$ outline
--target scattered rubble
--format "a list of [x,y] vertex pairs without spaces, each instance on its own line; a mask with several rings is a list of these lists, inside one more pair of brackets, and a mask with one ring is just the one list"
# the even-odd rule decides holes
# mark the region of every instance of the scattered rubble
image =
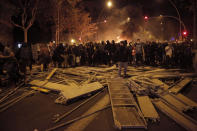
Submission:
[[[47,72],[40,73],[35,71],[36,73],[31,76],[29,84],[31,88],[30,89],[47,93],[50,93],[51,90],[59,92],[59,97],[55,101],[55,103],[64,104],[68,104],[68,101],[87,95],[91,96],[81,104],[70,111],[56,117],[55,124],[79,108],[99,94],[104,87],[108,86],[108,87],[115,126],[119,129],[126,128],[147,128],[147,121],[150,120],[156,122],[161,120],[157,112],[157,108],[168,116],[187,130],[197,130],[197,122],[185,114],[184,112],[191,110],[196,109],[197,103],[180,93],[181,90],[194,80],[196,82],[196,74],[190,73],[179,73],[185,71],[178,69],[162,69],[154,67],[133,67],[129,66],[127,74],[130,77],[123,79],[117,76],[118,69],[114,66],[110,67],[103,66],[101,67],[84,67],[68,68],[64,69],[60,68],[55,68]],[[27,91],[20,97],[16,97],[11,100],[4,103],[17,89],[17,88],[9,92],[0,99],[0,111],[5,110],[8,105],[12,105],[19,100],[34,93]],[[84,116],[80,116],[77,118],[62,124],[62,126],[66,125],[95,113],[91,113]],[[52,130],[57,128],[51,128]],[[103,108],[102,110],[107,108]]]

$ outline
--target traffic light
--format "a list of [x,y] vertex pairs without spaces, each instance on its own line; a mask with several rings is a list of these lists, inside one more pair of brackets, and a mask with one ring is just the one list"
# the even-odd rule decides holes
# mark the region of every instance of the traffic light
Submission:
[[182,34],[185,38],[188,34],[188,32],[187,31],[183,31]]
[[144,20],[148,21],[146,20],[148,20],[148,16],[144,16]]

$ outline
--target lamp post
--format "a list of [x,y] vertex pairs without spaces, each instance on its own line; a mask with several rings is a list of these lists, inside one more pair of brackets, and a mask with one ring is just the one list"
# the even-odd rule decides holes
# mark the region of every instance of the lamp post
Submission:
[[[165,16],[161,15],[160,16],[160,17],[167,18],[172,18],[178,21],[179,21],[180,25],[181,26],[183,26],[183,27],[186,32],[186,27],[183,21],[180,19],[174,16],[164,15]],[[180,32],[182,35],[181,31],[181,29]],[[182,28],[180,26],[180,29]]]
[[[171,18],[177,21],[181,24],[182,27],[183,25],[184,30],[183,34],[182,32],[180,32],[182,36],[183,35],[186,36],[187,35],[187,30],[185,25],[183,21],[178,18],[174,16],[164,15],[159,15],[161,16],[151,17],[145,16],[144,18],[146,22],[148,19],[154,19],[155,18],[156,19],[161,18],[159,19],[164,18]],[[184,33],[185,31],[186,33],[186,34]]]
[[181,17],[179,12],[176,6],[172,1],[173,0],[168,0],[176,10],[179,20],[180,24],[179,22],[179,30],[180,36],[180,40],[182,40],[182,34],[181,31],[182,33],[181,28]]

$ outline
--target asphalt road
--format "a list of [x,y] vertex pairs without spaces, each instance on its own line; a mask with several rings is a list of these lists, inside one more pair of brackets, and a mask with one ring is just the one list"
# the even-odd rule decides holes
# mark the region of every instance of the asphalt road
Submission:
[[[60,115],[72,109],[78,105],[82,102],[88,98],[82,98],[75,101],[66,105],[55,104],[54,102],[58,95],[58,94],[54,92],[52,93],[46,94],[38,92],[33,95],[26,98],[20,101],[5,111],[0,113],[0,131],[43,131],[54,126],[65,122],[103,107],[104,106],[109,104],[108,94],[107,90],[105,90],[95,98],[77,110],[67,117],[56,124],[55,125],[52,121],[55,115]],[[112,112],[110,107],[106,109],[87,118],[77,121],[76,122],[58,129],[57,131],[81,130],[90,131],[112,131],[119,130],[114,127]],[[160,117],[160,122],[155,123],[149,122],[148,131],[178,131],[182,131],[186,130],[171,119],[157,109]],[[193,82],[183,89],[181,93],[193,100],[197,102],[197,94],[196,96],[197,88],[197,82]],[[197,110],[186,113],[196,120],[197,120]],[[129,130],[130,131],[145,130],[143,129],[123,129],[123,131]]]

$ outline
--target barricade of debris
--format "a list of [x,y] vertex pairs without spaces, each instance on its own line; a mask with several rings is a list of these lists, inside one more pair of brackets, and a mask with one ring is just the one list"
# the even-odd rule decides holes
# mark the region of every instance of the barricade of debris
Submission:
[[[128,67],[128,71],[127,73],[129,77],[124,79],[119,77],[118,76],[116,65],[111,67],[84,67],[68,68],[64,69],[60,68],[55,68],[49,72],[37,74],[32,76],[30,81],[31,89],[41,91],[47,93],[51,91],[55,91],[59,92],[59,97],[55,101],[55,103],[62,104],[66,104],[74,99],[83,97],[84,96],[88,96],[89,98],[81,104],[72,110],[58,117],[54,122],[58,122],[62,119],[82,106],[87,102],[92,99],[101,92],[102,92],[104,87],[107,87],[109,93],[114,121],[115,126],[119,129],[126,128],[147,128],[150,120],[154,122],[160,121],[159,115],[157,112],[158,108],[160,110],[184,128],[188,130],[197,130],[197,122],[190,117],[183,113],[190,110],[196,109],[197,105],[196,102],[181,94],[180,91],[185,87],[192,82],[193,78],[195,78],[197,74],[189,73],[179,73],[182,71],[179,69],[164,69],[152,67]],[[103,109],[98,110],[93,113],[83,116],[77,118],[68,122],[61,124],[47,130],[53,130],[88,116],[95,113],[108,107],[103,107]],[[23,95],[25,96],[29,94],[28,93]]]

